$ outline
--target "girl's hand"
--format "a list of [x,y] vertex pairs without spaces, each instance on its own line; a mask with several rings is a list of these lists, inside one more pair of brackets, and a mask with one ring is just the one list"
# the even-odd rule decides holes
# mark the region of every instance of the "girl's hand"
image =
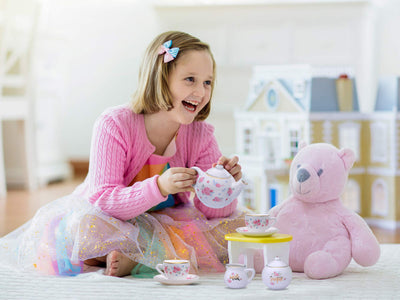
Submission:
[[161,193],[164,197],[170,194],[175,194],[179,192],[194,191],[192,186],[195,182],[197,178],[197,173],[194,169],[188,168],[177,167],[175,168],[171,168],[167,170],[161,175],[159,176],[157,181],[159,189]]
[[237,156],[235,156],[231,158],[230,159],[223,156],[221,156],[218,160],[218,162],[214,164],[213,163],[213,167],[217,165],[218,164],[223,165],[226,170],[233,176],[236,181],[240,180],[242,177],[241,167],[238,163],[239,159]]

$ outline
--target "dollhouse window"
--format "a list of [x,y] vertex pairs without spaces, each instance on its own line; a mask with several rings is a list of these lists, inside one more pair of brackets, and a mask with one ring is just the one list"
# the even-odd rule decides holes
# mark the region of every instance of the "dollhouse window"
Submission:
[[262,137],[261,147],[260,152],[265,157],[266,161],[270,164],[276,164],[278,161],[279,145],[280,145],[278,132],[275,126],[267,125],[264,130],[264,134]]
[[340,148],[345,148],[343,147],[349,148],[353,150],[357,161],[360,157],[360,125],[359,123],[351,122],[346,122],[348,123],[344,123],[339,126],[339,144]]
[[341,200],[344,206],[349,209],[359,214],[361,210],[360,205],[360,196],[361,198],[360,191],[360,187],[356,180],[349,179],[346,185],[345,191],[344,192],[341,197]]
[[256,210],[255,200],[254,189],[254,184],[252,180],[248,178],[247,178],[244,180],[248,183],[247,184],[243,190],[242,193],[243,205],[247,208],[251,210]]
[[252,153],[253,139],[253,129],[249,127],[245,127],[243,131],[243,153],[247,155],[248,155]]
[[289,132],[289,158],[293,158],[297,153],[298,151],[298,147],[300,136],[300,131],[296,129],[290,129]]
[[388,162],[389,158],[388,132],[387,124],[380,122],[376,122],[371,124],[371,162],[379,162],[384,163]]
[[306,87],[306,81],[304,80],[294,80],[293,85],[293,94],[294,98],[298,99],[302,99],[305,97]]
[[279,101],[279,97],[277,92],[276,91],[272,86],[267,92],[265,95],[265,99],[267,106],[273,109],[275,109],[278,105]]
[[281,195],[281,186],[278,184],[270,184],[269,187],[269,192],[270,208],[272,208],[280,203]]
[[372,195],[371,214],[374,216],[380,216],[384,217],[388,215],[388,209],[389,205],[388,204],[389,199],[388,198],[388,187],[386,183],[383,179],[377,179],[372,185]]

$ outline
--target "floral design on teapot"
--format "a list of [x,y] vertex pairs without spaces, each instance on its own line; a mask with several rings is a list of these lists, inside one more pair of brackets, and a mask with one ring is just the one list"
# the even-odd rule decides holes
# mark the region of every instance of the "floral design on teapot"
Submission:
[[197,167],[191,167],[198,172],[198,177],[194,187],[197,196],[202,203],[207,206],[213,208],[221,208],[228,205],[239,195],[246,183],[242,180],[236,181],[226,169],[221,165],[217,165],[205,172]]

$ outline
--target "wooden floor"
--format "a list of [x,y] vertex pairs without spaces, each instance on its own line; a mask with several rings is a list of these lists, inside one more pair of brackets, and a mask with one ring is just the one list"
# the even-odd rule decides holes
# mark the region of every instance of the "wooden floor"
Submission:
[[[0,199],[0,237],[12,231],[30,219],[41,206],[57,198],[71,193],[83,180],[83,178],[78,178],[57,183],[53,183],[43,188],[41,188],[33,192],[29,192],[25,190],[9,190],[6,199]],[[388,230],[377,228],[372,228],[380,243],[400,243],[400,230]]]

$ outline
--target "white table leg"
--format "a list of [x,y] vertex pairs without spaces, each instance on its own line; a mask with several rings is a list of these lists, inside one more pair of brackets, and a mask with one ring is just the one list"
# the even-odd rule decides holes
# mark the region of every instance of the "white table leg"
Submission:
[[239,263],[239,257],[242,251],[241,244],[240,242],[230,241],[228,241],[228,247],[229,263]]

